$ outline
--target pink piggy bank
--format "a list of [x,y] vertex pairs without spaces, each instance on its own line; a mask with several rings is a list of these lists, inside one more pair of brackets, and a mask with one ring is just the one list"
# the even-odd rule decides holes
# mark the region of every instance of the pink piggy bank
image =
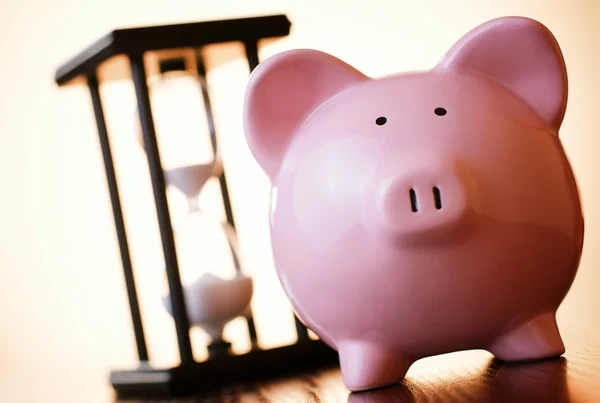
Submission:
[[509,17],[492,20],[467,33],[431,70],[371,79],[337,58],[315,50],[289,50],[263,61],[251,76],[245,97],[244,124],[249,149],[272,183],[270,229],[278,279],[302,321],[339,354],[343,381],[350,391],[361,391],[401,382],[413,362],[424,357],[469,349],[484,349],[504,361],[527,361],[562,355],[565,350],[554,316],[576,275],[583,243],[583,218],[577,184],[558,134],[566,109],[567,79],[563,56],[552,34],[542,24],[527,18]]

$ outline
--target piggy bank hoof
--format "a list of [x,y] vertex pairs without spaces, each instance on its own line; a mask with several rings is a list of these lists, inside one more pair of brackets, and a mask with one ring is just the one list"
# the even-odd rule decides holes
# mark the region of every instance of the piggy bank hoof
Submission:
[[339,344],[339,350],[341,369],[343,381],[347,389],[352,392],[357,392],[380,388],[392,385],[400,382],[404,377],[414,360],[410,359],[406,355],[386,349],[374,343],[357,341],[344,342]]
[[554,313],[545,313],[525,323],[500,337],[492,344],[488,350],[499,360],[508,362],[531,361],[557,357],[561,355],[566,351],[557,326]]

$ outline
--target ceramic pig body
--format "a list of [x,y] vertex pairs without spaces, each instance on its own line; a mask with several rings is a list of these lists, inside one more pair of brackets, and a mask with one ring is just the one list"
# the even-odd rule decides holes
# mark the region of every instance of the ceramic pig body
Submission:
[[415,360],[432,355],[468,349],[487,349],[500,359],[512,361],[531,360],[561,355],[565,351],[554,317],[576,274],[583,242],[583,221],[577,185],[557,133],[564,117],[567,94],[567,77],[562,55],[550,31],[531,19],[513,17],[493,20],[473,30],[458,42],[432,70],[372,79],[330,55],[312,50],[287,51],[265,61],[252,73],[245,105],[245,130],[251,151],[273,183],[271,225],[274,259],[281,284],[300,317],[320,337],[339,352],[343,379],[349,390],[364,390],[399,382]]

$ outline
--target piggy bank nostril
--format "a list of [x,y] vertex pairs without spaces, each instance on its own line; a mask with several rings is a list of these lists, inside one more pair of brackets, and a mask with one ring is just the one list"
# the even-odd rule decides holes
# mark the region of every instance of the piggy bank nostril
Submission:
[[[434,205],[437,210],[442,210],[442,197],[440,187],[436,186],[432,188]],[[419,205],[417,196],[416,192],[414,188],[410,188],[409,193],[411,212],[415,213],[419,211]]]
[[411,188],[409,191],[409,195],[411,204],[411,208],[412,212],[417,212],[418,210],[418,203],[416,194],[415,190]]
[[442,200],[441,193],[440,189],[436,186],[434,187],[433,188],[433,192],[434,202],[436,209],[440,210],[442,207]]

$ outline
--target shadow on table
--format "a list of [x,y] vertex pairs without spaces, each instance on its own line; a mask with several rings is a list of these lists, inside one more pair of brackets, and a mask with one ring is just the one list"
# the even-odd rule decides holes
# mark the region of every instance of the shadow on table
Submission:
[[496,360],[492,360],[487,368],[476,376],[460,378],[450,381],[441,380],[430,382],[425,381],[420,382],[407,379],[398,385],[368,392],[352,393],[348,395],[348,403],[443,402],[449,401],[456,402],[516,403],[543,402],[547,403],[571,401],[567,385],[567,360],[561,357],[554,359],[529,363],[513,364],[502,363]]

